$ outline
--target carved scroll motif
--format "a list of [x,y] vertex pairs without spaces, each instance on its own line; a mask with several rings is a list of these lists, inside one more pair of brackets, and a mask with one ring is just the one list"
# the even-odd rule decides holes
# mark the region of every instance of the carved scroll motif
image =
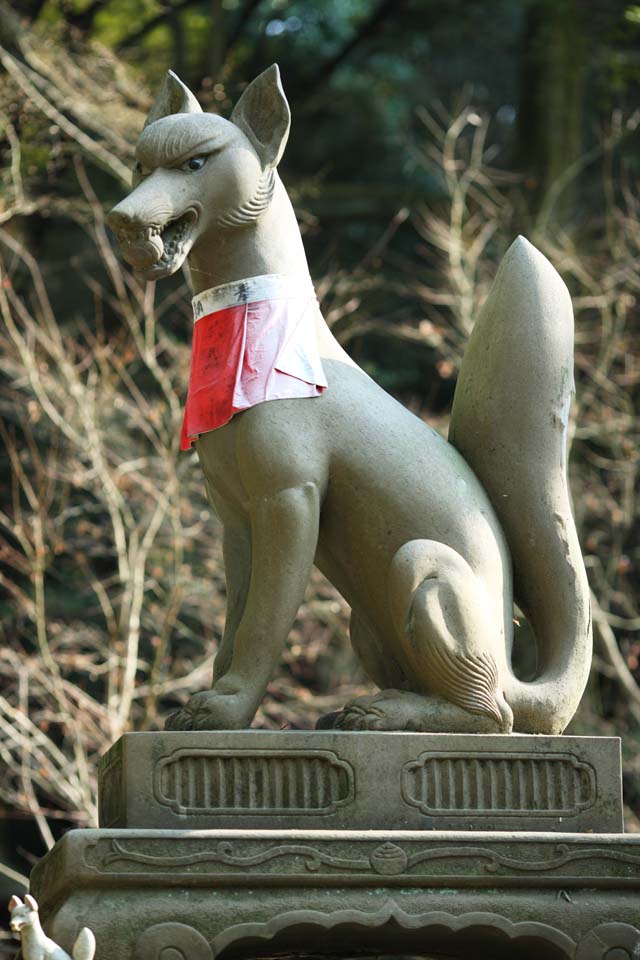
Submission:
[[176,960],[176,953],[179,960],[212,960],[213,954],[208,942],[196,929],[186,924],[174,922],[166,922],[153,925],[145,930],[139,937],[136,943],[134,953],[134,960]]
[[[561,879],[573,886],[578,879],[581,885],[597,886],[608,882],[605,863],[624,863],[637,870],[640,865],[639,855],[603,847],[590,849],[571,844],[555,844],[543,858],[512,856],[482,844],[433,847],[412,851],[389,841],[361,851],[361,856],[348,856],[304,842],[260,845],[259,849],[249,852],[241,842],[219,841],[213,849],[170,855],[151,854],[147,844],[111,839],[107,851],[87,861],[87,865],[102,872],[122,872],[115,864],[135,866],[136,872],[160,874],[219,875],[227,881],[258,875],[280,880],[311,875],[326,879],[335,876],[355,875],[365,881],[367,877],[410,878],[415,882],[426,880],[433,884],[472,879],[477,883],[484,876],[493,883],[506,882],[515,877],[535,877],[535,883]],[[280,860],[276,872],[270,871],[268,865]],[[626,886],[624,878],[616,877],[616,886]],[[578,875],[575,871],[577,864],[584,864]],[[566,876],[562,871],[568,867],[572,870]]]
[[610,922],[599,924],[583,937],[578,944],[574,960],[637,960],[640,956],[640,931],[634,926],[623,923]]

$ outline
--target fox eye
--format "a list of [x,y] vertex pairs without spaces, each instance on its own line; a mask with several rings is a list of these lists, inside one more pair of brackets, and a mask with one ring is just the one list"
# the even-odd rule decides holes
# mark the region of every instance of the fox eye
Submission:
[[206,161],[206,156],[197,156],[191,158],[186,162],[185,166],[191,171],[196,171],[201,169],[204,165]]

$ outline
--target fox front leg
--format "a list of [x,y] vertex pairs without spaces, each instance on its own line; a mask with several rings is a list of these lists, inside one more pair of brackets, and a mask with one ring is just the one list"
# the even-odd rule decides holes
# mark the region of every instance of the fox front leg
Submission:
[[240,729],[249,726],[272,676],[309,579],[317,545],[320,508],[319,487],[311,481],[279,490],[274,495],[253,497],[250,507],[251,533],[251,577],[244,610],[233,640],[233,649],[227,670],[214,682],[212,690],[194,695],[171,726],[183,729]]
[[229,511],[226,507],[216,504],[216,510],[223,523],[223,554],[225,571],[227,604],[224,631],[216,655],[213,668],[214,684],[228,671],[232,660],[235,636],[245,610],[251,575],[251,526],[249,517]]

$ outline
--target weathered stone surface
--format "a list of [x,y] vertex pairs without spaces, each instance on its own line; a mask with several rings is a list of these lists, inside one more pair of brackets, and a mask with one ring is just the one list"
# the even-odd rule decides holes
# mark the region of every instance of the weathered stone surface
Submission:
[[622,826],[620,751],[618,738],[447,735],[321,731],[293,732],[248,731],[244,732],[167,732],[126,734],[111,749],[100,764],[100,824],[104,827],[160,828],[327,829],[503,830],[621,832]]
[[49,935],[68,948],[90,917],[100,960],[156,960],[169,947],[194,960],[209,960],[230,949],[234,956],[295,952],[313,943],[313,953],[359,951],[423,954],[441,949],[448,955],[585,960],[631,958],[639,955],[640,836],[421,831],[242,831],[83,830],[69,832],[33,871],[31,888],[40,901]]

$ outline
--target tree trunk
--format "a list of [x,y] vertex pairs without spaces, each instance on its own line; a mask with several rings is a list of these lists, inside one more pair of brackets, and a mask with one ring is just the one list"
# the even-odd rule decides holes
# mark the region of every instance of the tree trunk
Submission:
[[[540,204],[561,175],[579,158],[583,143],[583,123],[586,67],[588,62],[589,43],[584,29],[578,0],[533,0],[525,18],[520,98],[518,117],[516,163],[530,178],[536,207]],[[569,214],[574,203],[574,191],[570,182],[559,197],[556,213]]]

